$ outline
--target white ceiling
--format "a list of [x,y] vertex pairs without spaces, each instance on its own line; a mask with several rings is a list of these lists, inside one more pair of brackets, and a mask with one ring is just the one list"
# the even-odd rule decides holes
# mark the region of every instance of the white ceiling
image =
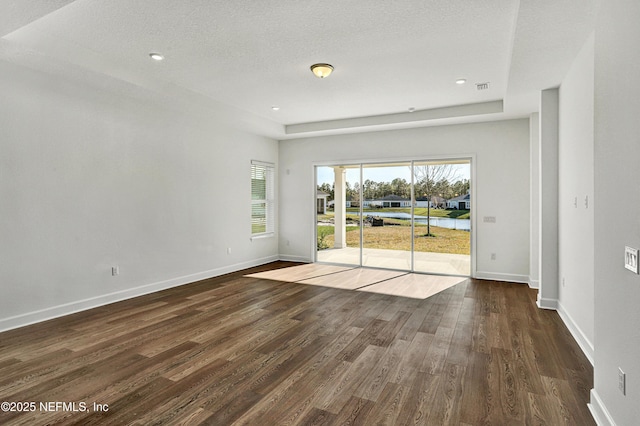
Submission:
[[[25,62],[46,71],[91,76],[172,94],[184,93],[219,106],[223,105],[273,124],[267,134],[278,138],[379,128],[410,127],[451,122],[489,120],[525,116],[537,110],[539,90],[557,86],[593,28],[593,1],[589,0],[326,0],[317,2],[297,0],[14,0],[0,0],[0,58]],[[313,77],[308,67],[315,62],[330,62],[336,69],[328,79]],[[151,61],[149,52],[160,52],[167,58],[161,62]],[[490,82],[489,90],[476,91],[475,83]],[[455,85],[457,78],[467,78],[467,85]]]

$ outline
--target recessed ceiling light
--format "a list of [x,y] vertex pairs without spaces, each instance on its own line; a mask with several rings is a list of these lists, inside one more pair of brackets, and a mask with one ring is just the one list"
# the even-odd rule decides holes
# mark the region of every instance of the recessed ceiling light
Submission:
[[281,108],[277,106],[273,106],[270,108],[274,111],[279,111],[280,109]]
[[413,107],[411,107],[409,108],[408,109],[409,112],[414,112],[415,110],[415,108]]
[[466,79],[458,79],[457,81],[456,79],[456,84],[461,85],[466,83]]
[[161,61],[165,58],[164,57],[162,54],[158,53],[150,53],[149,55],[153,60],[157,61]]

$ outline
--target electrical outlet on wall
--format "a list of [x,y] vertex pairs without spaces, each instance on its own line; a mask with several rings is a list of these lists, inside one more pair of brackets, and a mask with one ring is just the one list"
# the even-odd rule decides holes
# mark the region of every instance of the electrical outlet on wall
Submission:
[[111,271],[112,276],[118,276],[119,274],[119,266],[115,265],[117,266],[112,266]]
[[496,260],[496,253],[491,253],[491,260]]

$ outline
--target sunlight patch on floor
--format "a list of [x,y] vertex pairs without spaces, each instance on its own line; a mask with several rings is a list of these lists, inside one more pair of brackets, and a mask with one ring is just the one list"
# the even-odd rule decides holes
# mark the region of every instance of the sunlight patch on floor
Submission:
[[431,296],[466,280],[468,278],[460,277],[409,273],[400,271],[319,264],[306,264],[291,267],[246,275],[248,277],[281,281],[343,289],[362,291],[412,298],[425,299]]

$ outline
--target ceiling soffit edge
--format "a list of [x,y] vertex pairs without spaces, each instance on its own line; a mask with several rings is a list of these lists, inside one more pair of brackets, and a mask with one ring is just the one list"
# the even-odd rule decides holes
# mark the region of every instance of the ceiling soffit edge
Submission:
[[305,123],[293,124],[285,126],[285,131],[287,135],[302,134],[313,132],[346,129],[364,128],[375,126],[398,124],[410,124],[419,125],[420,122],[458,117],[468,117],[480,115],[500,113],[504,112],[503,100],[497,100],[485,102],[451,106],[407,112],[333,120]]

